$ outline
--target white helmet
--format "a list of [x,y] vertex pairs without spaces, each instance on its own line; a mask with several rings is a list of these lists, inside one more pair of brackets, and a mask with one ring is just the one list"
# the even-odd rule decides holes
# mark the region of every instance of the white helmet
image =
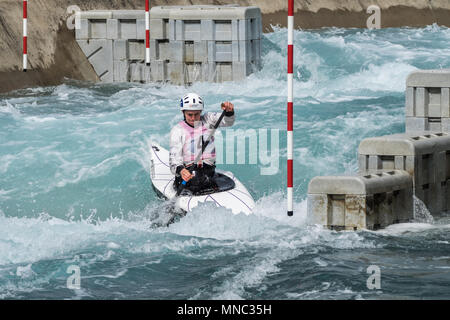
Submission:
[[196,111],[198,110],[203,111],[204,103],[203,105],[203,100],[198,94],[194,93],[187,93],[181,100],[180,106],[182,111],[187,110],[192,111]]

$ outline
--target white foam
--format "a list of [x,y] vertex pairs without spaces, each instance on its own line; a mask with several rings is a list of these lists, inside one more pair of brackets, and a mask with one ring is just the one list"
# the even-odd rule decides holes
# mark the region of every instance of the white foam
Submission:
[[32,264],[29,264],[25,266],[18,266],[16,270],[16,276],[21,278],[24,279],[32,277],[36,275],[36,274],[32,269]]
[[[128,222],[117,219],[110,219],[103,222],[99,221],[94,224],[86,221],[70,222],[60,219],[44,215],[39,218],[21,218],[0,216],[0,265],[31,263],[38,261],[47,259],[58,258],[72,252],[80,250],[88,246],[95,246],[98,241],[103,242],[105,238],[108,244],[110,237],[117,237],[122,235],[139,236],[139,233],[145,233],[149,232],[148,225],[138,222]],[[108,259],[115,253],[110,250],[95,257],[95,260],[102,259]]]

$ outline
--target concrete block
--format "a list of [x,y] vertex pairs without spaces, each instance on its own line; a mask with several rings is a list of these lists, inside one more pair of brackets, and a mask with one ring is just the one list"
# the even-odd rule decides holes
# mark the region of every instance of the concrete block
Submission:
[[182,85],[185,84],[185,64],[182,62],[172,62],[172,61],[168,63],[168,78],[172,84],[178,85]]
[[198,42],[194,42],[194,62],[198,62],[205,63],[208,61],[208,45],[207,41],[196,41]]
[[185,32],[185,24],[183,20],[175,20],[175,38],[172,40],[177,41],[177,40],[181,41],[183,41],[186,39],[184,38]]
[[245,79],[250,73],[251,68],[249,63],[243,62],[233,62],[232,65],[232,80],[237,81],[239,81]]
[[150,40],[150,59],[151,61],[158,60],[170,60],[171,58],[171,49],[170,44],[168,40]]
[[129,59],[132,60],[145,60],[145,41],[141,40],[130,40],[129,42],[128,40],[129,52]]
[[[328,213],[331,206],[329,204],[329,199],[330,197],[326,194],[308,194],[307,199],[307,206],[308,224],[316,224],[328,227],[337,225],[338,222],[331,221],[335,215],[337,221],[339,218],[342,214],[335,213],[334,215],[332,211],[329,217]],[[336,208],[335,211],[336,211],[342,206],[334,206],[333,209]],[[338,225],[343,226],[342,222]]]
[[113,82],[113,72],[114,68],[113,63],[113,49],[112,40],[101,39],[95,39],[91,40],[77,40],[77,42],[96,72],[102,82]]
[[144,75],[144,80],[143,78],[144,83],[150,83],[151,81],[151,65],[147,65],[144,61],[142,64],[143,65]]
[[104,20],[113,18],[112,17],[112,11],[108,10],[92,10],[88,11],[81,11],[79,12],[80,16],[81,19],[96,20],[104,19]]
[[[259,8],[253,7],[223,6],[200,5],[200,6],[178,6],[152,8],[150,18],[150,60],[155,66],[155,71],[142,76],[142,65],[133,63],[128,66],[128,76],[131,81],[143,81],[143,77],[168,80],[176,84],[191,83],[205,79],[222,82],[237,79],[242,79],[258,66],[254,61],[260,60],[258,48],[245,42],[243,48],[238,41],[250,41],[247,36],[256,38],[254,30],[258,30],[257,22],[262,20]],[[104,39],[116,41],[109,49],[97,47],[98,51],[110,51],[111,56],[103,62],[97,61],[94,69],[105,69],[100,76],[105,79],[109,78],[121,81],[126,78],[122,74],[125,68],[123,64],[116,63],[116,69],[113,62],[117,61],[142,62],[145,58],[145,14],[143,10],[117,10],[115,11],[89,12],[80,15],[84,21],[84,28],[77,33],[77,39],[84,37],[88,40],[93,39]],[[245,32],[245,39],[239,39],[239,32]],[[98,60],[97,51],[93,52],[93,60]],[[239,21],[244,21],[241,30]],[[106,69],[101,65],[111,65]]]
[[234,81],[233,77],[234,73],[233,64],[230,62],[216,62],[216,82]]
[[255,59],[251,62],[255,65],[257,71],[261,70],[262,66],[261,52],[262,49],[261,44],[261,40],[254,40],[253,43],[253,59]]
[[432,155],[437,163],[441,163],[444,165],[436,167],[436,174],[435,176],[436,182],[445,182],[450,176],[446,176],[448,175],[447,171],[450,163],[446,161],[450,161],[450,157],[447,160],[447,156],[450,156],[446,151],[439,151]]
[[125,39],[132,40],[137,39],[137,33],[136,20],[119,20],[119,35],[121,39]]
[[450,118],[442,118],[442,132],[450,133]]
[[115,19],[108,19],[106,25],[107,23],[107,39],[111,39],[114,40],[119,39],[119,20]]
[[199,20],[188,20],[183,22],[184,25],[183,30],[184,33],[183,38],[186,41],[200,41],[202,40],[201,33],[201,21]]
[[113,59],[116,60],[129,60],[130,58],[130,54],[129,49],[128,40],[123,39],[113,40]]
[[358,154],[358,164],[359,172],[364,172],[368,170],[369,165],[368,160],[369,162],[369,156],[367,155]]
[[429,97],[426,89],[422,87],[418,87],[415,91],[416,91],[416,105],[415,109],[416,113],[416,117],[428,117],[428,97]]
[[107,21],[106,19],[102,20],[89,20],[89,25],[90,31],[89,38],[92,39],[107,39]]
[[411,221],[413,217],[413,214],[411,215],[410,207],[411,201],[414,206],[413,194],[414,194],[413,191],[409,188],[393,191],[393,198],[398,201],[393,201],[392,209],[393,211],[393,215],[397,220],[392,223],[406,223]]
[[446,181],[442,181],[436,185],[435,189],[433,193],[435,197],[436,201],[436,206],[435,210],[438,212],[443,212],[447,211],[447,199],[445,198],[447,191],[446,185]]
[[244,19],[248,19],[261,17],[261,10],[257,7],[248,7],[233,5],[222,6],[208,5],[190,5],[188,6],[156,6],[151,9],[150,14],[153,18],[166,18],[170,17],[171,19],[188,20],[200,20],[204,19],[221,20]]
[[214,41],[208,41],[207,44],[207,50],[208,56],[207,60],[210,64],[211,63],[216,61],[216,42]]
[[114,82],[126,82],[130,81],[129,65],[129,61],[125,60],[124,61],[116,60],[114,62]]
[[220,21],[215,21],[215,40],[218,41],[231,41],[232,39],[232,20],[218,20]]
[[445,203],[444,208],[445,211],[450,211],[450,180],[447,180],[445,183],[445,188],[443,192],[444,196],[443,197]]
[[435,197],[444,196],[444,193],[439,193],[439,186],[450,174],[450,134],[441,132],[426,132],[421,132],[400,134],[364,139],[360,144],[358,152],[358,156],[361,173],[366,172],[372,172],[378,170],[388,170],[394,166],[395,170],[402,166],[412,176],[413,182],[417,197],[422,200],[432,214],[438,214],[436,203],[444,200]]
[[440,118],[442,116],[441,109],[441,88],[427,88],[426,90],[426,94],[428,94],[428,99],[427,97],[428,105],[428,117]]
[[406,170],[406,157],[402,156],[394,156],[394,169],[401,170]]
[[130,20],[145,19],[145,11],[143,10],[113,10],[111,11],[112,15],[112,18],[122,20]]
[[405,160],[405,170],[412,176],[416,175],[415,170],[418,170],[418,162],[416,157],[411,155],[409,156],[404,156]]
[[75,35],[77,40],[85,40],[89,39],[90,35],[89,34],[89,23],[88,19],[80,19],[80,27],[79,29],[75,29]]
[[413,219],[413,185],[412,178],[407,172],[399,170],[393,170],[364,175],[330,176],[326,177],[316,177],[311,180],[308,187],[307,215],[309,223],[320,224],[328,228],[342,230],[375,229],[384,227],[397,222],[406,222]]
[[239,25],[239,29],[238,40],[243,41],[248,41],[252,39],[252,36],[251,31],[252,33],[251,24],[251,20],[246,20],[238,20]]
[[214,41],[215,39],[215,24],[213,20],[209,19],[202,19],[201,22],[201,41]]
[[[169,24],[168,37],[170,42],[177,40],[176,35],[176,20],[171,19],[170,21],[169,19]],[[181,40],[180,38],[179,40]]]
[[[366,202],[368,197],[364,195],[345,195],[342,197],[344,201],[340,201],[335,197],[340,195],[333,195],[330,197],[332,202],[330,208],[331,209],[329,213],[330,218],[330,226],[343,226],[345,230],[357,230],[359,225],[360,226],[364,225],[368,226],[372,226],[376,224],[375,215],[372,213],[368,219],[367,214],[367,207]],[[333,216],[335,215],[334,208],[336,206],[341,206],[343,213],[343,220],[340,225],[336,223],[339,221],[334,221]]]
[[170,61],[173,62],[184,62],[185,60],[185,45],[184,41],[177,41],[173,40],[175,41],[170,41],[169,45],[170,49]]
[[203,81],[202,64],[200,63],[189,63],[185,65],[185,78],[184,80],[186,84],[194,84],[192,83]]
[[405,93],[405,116],[408,117],[414,117],[416,116],[415,109],[415,88],[413,87],[407,87]]
[[145,82],[145,77],[144,70],[145,64],[141,63],[133,62],[129,64],[131,65],[130,66],[129,70],[130,74],[130,81],[133,82],[141,82],[141,83]]
[[160,60],[158,61],[152,61],[151,66],[151,79],[152,81],[163,82],[168,80],[167,75],[167,67],[168,63],[164,61]]
[[441,88],[441,99],[440,104],[441,102],[442,115],[440,115],[444,118],[449,118],[450,116],[450,88]]
[[185,63],[193,63],[194,61],[194,42],[192,41],[185,41],[184,44],[184,54],[185,52],[184,59],[183,59]]
[[160,40],[169,38],[168,29],[169,31],[169,23],[168,19],[156,19],[150,18],[150,39]]
[[251,19],[251,26],[252,30],[251,33],[252,35],[250,40],[261,40],[262,34],[262,21],[261,17],[258,17],[254,19]]
[[370,155],[368,156],[369,160],[369,165],[368,169],[371,170],[378,170],[382,169],[382,165],[381,158],[379,155]]
[[228,42],[215,42],[215,57],[214,61],[219,62],[231,62],[233,61],[232,50],[232,42],[230,41]]
[[231,21],[232,25],[232,29],[231,36],[232,34],[231,41],[239,41],[239,32],[240,30],[239,25],[239,21],[241,20],[234,19]]
[[150,48],[150,61],[152,62],[157,60],[161,60],[159,58],[159,42],[158,40],[150,39],[150,44],[149,42]]
[[202,63],[202,77],[203,81],[208,82],[216,82],[217,75],[216,64],[215,62],[208,62],[206,63]]
[[233,41],[232,44],[232,60],[230,61],[237,62],[245,62],[249,61],[250,51],[250,46],[248,41]]
[[361,141],[358,150],[359,154],[370,155],[410,155],[415,156],[421,154],[430,154],[438,150],[447,150],[450,142],[450,135],[446,133],[434,132],[425,132],[414,132],[389,135],[378,137],[367,138]]
[[406,82],[406,87],[433,87],[440,88],[444,87],[449,88],[450,86],[450,69],[441,69],[437,70],[418,70],[413,72],[408,75]]
[[428,118],[420,117],[406,117],[405,122],[405,131],[408,132],[426,131],[429,130]]
[[438,117],[434,118],[430,117],[426,120],[428,120],[428,130],[432,132],[441,132],[442,130],[442,124],[441,122],[442,118]]
[[137,19],[136,22],[136,32],[137,36],[136,39],[141,40],[146,40],[146,30],[145,19]]

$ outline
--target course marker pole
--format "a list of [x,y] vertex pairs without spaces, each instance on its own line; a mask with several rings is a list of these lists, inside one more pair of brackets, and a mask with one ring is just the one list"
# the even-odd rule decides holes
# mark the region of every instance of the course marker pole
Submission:
[[23,0],[23,71],[26,72],[27,70],[27,0]]
[[146,64],[147,66],[150,65],[150,21],[149,8],[150,10],[150,0],[146,0],[145,15],[146,36]]
[[293,42],[294,14],[294,0],[288,0],[288,73],[287,77],[288,87],[287,112],[287,215],[292,217],[293,213]]

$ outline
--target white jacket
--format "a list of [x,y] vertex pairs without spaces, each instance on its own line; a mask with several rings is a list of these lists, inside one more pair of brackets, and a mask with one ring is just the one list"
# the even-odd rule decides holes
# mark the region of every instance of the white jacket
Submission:
[[[190,165],[201,150],[202,144],[202,138],[205,143],[214,126],[222,113],[207,112],[200,116],[199,124],[194,129],[183,120],[173,127],[170,133],[170,149],[169,162],[171,171],[174,175],[177,174],[177,167]],[[203,162],[211,165],[215,165],[215,152],[214,137],[212,137],[201,158]],[[229,116],[225,115],[218,127],[228,127],[233,125],[235,120],[234,111],[233,114]]]

